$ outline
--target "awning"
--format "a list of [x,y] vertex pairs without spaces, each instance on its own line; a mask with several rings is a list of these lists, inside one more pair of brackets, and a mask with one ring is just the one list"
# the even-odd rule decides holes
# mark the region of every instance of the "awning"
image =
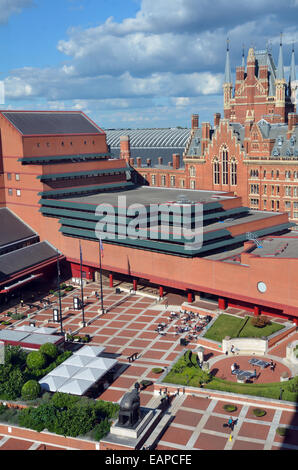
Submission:
[[15,289],[20,287],[21,286],[29,283],[36,279],[40,278],[43,276],[43,272],[39,274],[31,275],[27,278],[23,280],[17,282],[9,286],[3,288],[0,292],[0,294],[3,294],[8,293]]

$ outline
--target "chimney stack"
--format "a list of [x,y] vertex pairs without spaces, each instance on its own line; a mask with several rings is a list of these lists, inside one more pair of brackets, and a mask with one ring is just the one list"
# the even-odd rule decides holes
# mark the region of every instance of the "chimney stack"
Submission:
[[173,154],[172,158],[173,164],[173,169],[179,169],[180,167],[180,155],[178,154]]
[[191,124],[191,128],[194,129],[198,129],[199,125],[199,116],[198,114],[194,114],[192,115]]
[[134,165],[134,158],[130,158],[129,161],[130,166],[133,167]]
[[214,127],[218,127],[220,122],[221,116],[221,114],[219,113],[215,113],[214,116]]
[[141,157],[137,157],[136,159],[137,163],[137,167],[139,167],[140,169],[142,162],[142,161]]
[[288,127],[287,138],[288,140],[291,136],[292,132],[295,128],[296,125],[298,121],[298,115],[295,113],[288,113]]
[[151,165],[151,159],[147,158],[146,162],[148,167],[152,166]]
[[127,134],[126,136],[120,136],[120,157],[121,159],[125,159],[128,163],[131,156],[130,147],[130,138]]
[[163,158],[162,157],[158,157],[158,164],[161,165],[163,164]]

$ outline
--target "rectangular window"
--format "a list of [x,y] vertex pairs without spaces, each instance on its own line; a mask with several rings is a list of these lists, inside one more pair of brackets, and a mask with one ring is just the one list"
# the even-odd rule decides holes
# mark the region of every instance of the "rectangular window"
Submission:
[[16,192],[16,194],[19,198],[21,195],[21,190],[17,189]]
[[286,210],[290,210],[291,208],[291,202],[289,201],[285,201],[285,208]]
[[19,174],[15,174],[15,180],[18,181],[20,180],[20,175]]
[[166,177],[167,176],[163,175],[161,177],[161,184],[162,186],[166,186]]
[[7,173],[7,179],[10,180],[12,179],[12,177],[11,173]]
[[267,185],[264,185],[264,194],[267,194]]
[[190,185],[191,189],[195,190],[195,181],[193,180],[191,180]]
[[152,185],[156,185],[156,175],[152,175],[151,178],[151,183]]
[[170,183],[172,187],[175,186],[175,176],[171,176],[170,179]]
[[183,188],[185,187],[185,181],[186,180],[182,179],[180,181],[180,187]]
[[11,196],[13,195],[13,189],[9,188],[8,191],[8,195]]

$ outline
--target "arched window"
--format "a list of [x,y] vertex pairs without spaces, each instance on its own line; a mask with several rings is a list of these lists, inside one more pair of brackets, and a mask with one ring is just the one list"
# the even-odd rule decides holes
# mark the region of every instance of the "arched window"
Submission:
[[217,158],[214,159],[213,168],[213,178],[214,184],[220,184],[220,175],[219,162]]
[[231,164],[231,185],[237,185],[237,164],[235,159],[232,159]]
[[228,184],[228,151],[226,147],[225,146],[222,152],[222,184]]

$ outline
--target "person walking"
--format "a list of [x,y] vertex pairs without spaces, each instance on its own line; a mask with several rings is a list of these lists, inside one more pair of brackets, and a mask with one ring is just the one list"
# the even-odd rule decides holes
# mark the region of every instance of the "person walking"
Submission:
[[228,426],[231,430],[232,428],[233,420],[231,416],[228,421]]

